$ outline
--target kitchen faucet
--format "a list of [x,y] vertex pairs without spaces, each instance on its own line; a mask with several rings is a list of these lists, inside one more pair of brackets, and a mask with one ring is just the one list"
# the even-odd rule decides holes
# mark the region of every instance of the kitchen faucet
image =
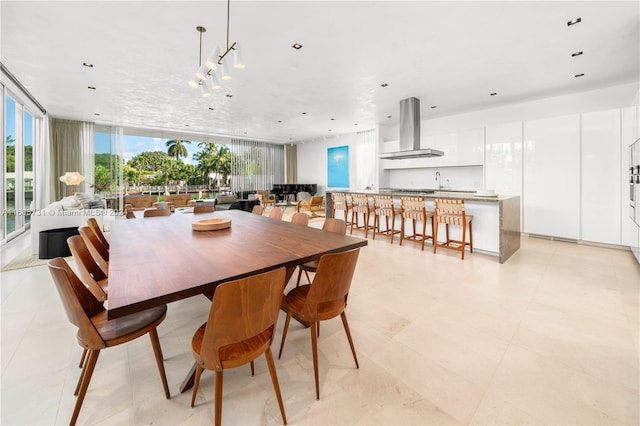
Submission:
[[438,185],[438,189],[442,189],[441,179],[440,172],[438,171],[436,171],[435,176],[435,181],[436,181]]

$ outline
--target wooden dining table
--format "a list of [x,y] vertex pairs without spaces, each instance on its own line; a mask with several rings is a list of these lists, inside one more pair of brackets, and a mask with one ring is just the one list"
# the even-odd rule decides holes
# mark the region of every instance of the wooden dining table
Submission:
[[[231,210],[197,215],[177,212],[170,216],[143,218],[116,221],[112,226],[110,240],[108,318],[113,319],[196,295],[212,294],[219,284],[254,275],[282,267],[287,269],[287,282],[298,264],[318,259],[325,254],[345,251],[367,245],[366,239],[326,232],[312,227],[303,227],[238,210]],[[231,226],[227,229],[212,231],[192,231],[192,222],[211,218],[225,218],[231,220]],[[188,384],[183,384],[182,390],[188,389]]]

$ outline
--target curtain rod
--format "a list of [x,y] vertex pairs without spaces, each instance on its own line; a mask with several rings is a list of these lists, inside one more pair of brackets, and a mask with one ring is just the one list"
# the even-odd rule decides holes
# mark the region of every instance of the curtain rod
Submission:
[[46,110],[35,98],[19,81],[6,67],[1,61],[0,63],[0,69],[2,73],[6,74],[9,79],[15,85],[28,97],[30,101],[34,103],[39,110],[44,114],[48,113]]

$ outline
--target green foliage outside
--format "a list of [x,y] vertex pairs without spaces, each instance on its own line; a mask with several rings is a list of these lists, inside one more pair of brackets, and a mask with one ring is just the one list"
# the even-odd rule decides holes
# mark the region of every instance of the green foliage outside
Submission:
[[[6,138],[5,153],[6,151],[6,172],[11,173],[15,172],[15,140],[13,136],[9,135]],[[33,171],[33,146],[28,145],[24,147],[24,171]]]

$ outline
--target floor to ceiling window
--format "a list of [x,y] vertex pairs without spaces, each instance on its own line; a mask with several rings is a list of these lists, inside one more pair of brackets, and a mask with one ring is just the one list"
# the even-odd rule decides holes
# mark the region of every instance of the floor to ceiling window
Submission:
[[5,98],[5,138],[4,161],[5,165],[4,174],[4,190],[5,194],[4,201],[4,222],[3,237],[12,233],[16,230],[16,125],[16,101],[7,95]]

